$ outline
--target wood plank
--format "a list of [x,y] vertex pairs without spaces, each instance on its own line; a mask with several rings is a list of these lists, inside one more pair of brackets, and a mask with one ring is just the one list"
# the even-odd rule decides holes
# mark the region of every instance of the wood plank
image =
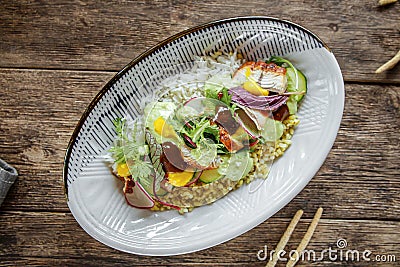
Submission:
[[[12,207],[26,209],[67,209],[65,198],[63,194],[62,169],[64,154],[73,130],[86,107],[101,88],[114,74],[101,72],[92,73],[60,71],[56,73],[52,71],[22,71],[8,70],[1,72],[1,88],[0,97],[2,104],[0,112],[0,154],[3,159],[17,168],[20,177],[9,193],[10,199],[15,199],[9,203]],[[9,204],[4,203],[3,209]],[[37,199],[41,203],[38,206]]]
[[[17,168],[20,174],[19,178],[3,204],[2,210],[44,210],[68,212],[63,190],[62,179],[63,157],[71,134],[85,108],[107,79],[111,79],[112,73],[63,71],[13,70],[0,70],[0,98],[3,104],[0,113],[0,156]],[[400,189],[399,172],[400,159],[399,154],[399,146],[400,134],[398,130],[400,123],[399,105],[400,101],[400,87],[391,85],[370,85],[346,84],[347,97],[343,121],[336,141],[325,163],[310,183],[289,205],[288,209],[277,214],[282,217],[289,217],[299,208],[314,210],[320,205],[326,206],[326,215],[332,218],[351,218],[400,219],[400,197],[398,193]]]
[[[53,265],[57,264],[68,265],[79,263],[101,266],[115,266],[115,264],[129,264],[133,266],[175,266],[179,265],[184,266],[264,266],[266,261],[260,261],[257,257],[257,252],[264,249],[265,244],[269,251],[274,248],[291,219],[273,217],[252,230],[234,239],[213,248],[190,254],[168,257],[149,257],[132,255],[114,250],[89,237],[77,224],[71,214],[44,212],[16,212],[0,211],[0,218],[0,256],[2,260],[2,266],[13,265],[24,265],[32,260],[32,265]],[[336,242],[340,237],[347,241],[347,249],[363,251],[367,249],[372,251],[373,255],[382,254],[394,254],[399,260],[400,242],[400,222],[325,219],[324,214],[307,249],[315,250],[318,257],[323,249],[337,249]],[[287,253],[294,249],[304,235],[311,220],[306,218],[312,217],[314,211],[307,210],[286,247]],[[310,262],[304,261],[298,266],[308,266]],[[365,262],[358,262],[354,266],[365,266]],[[326,257],[324,263],[328,263],[330,258]]]
[[199,24],[228,17],[252,15],[267,15],[290,20],[306,27],[318,34],[331,48],[337,57],[346,81],[366,81],[400,83],[400,66],[384,74],[374,74],[374,70],[394,55],[400,46],[398,13],[400,13],[400,5],[396,4],[385,7],[377,7],[377,1],[354,1],[350,2],[336,1],[308,1],[296,0],[287,5],[278,0],[266,2],[262,0],[240,1],[127,1],[109,1],[105,3],[92,0],[88,1],[12,1],[0,1],[0,67],[113,70],[117,71],[135,57],[160,41],[180,31]]

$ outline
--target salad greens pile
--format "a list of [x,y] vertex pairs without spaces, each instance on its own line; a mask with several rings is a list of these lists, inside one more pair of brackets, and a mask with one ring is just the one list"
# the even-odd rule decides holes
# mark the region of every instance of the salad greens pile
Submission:
[[[160,184],[154,185],[154,162],[160,162],[162,169],[161,183],[166,191],[171,190],[168,186],[179,187],[201,186],[225,178],[235,182],[244,177],[253,169],[254,162],[249,153],[258,145],[279,140],[285,131],[284,119],[297,112],[298,103],[302,100],[307,90],[307,81],[303,73],[285,58],[274,56],[264,62],[246,62],[231,75],[219,74],[210,77],[204,84],[202,90],[204,97],[194,97],[183,103],[163,102],[152,102],[145,107],[143,120],[132,123],[122,118],[117,118],[114,122],[116,137],[114,145],[109,151],[114,161],[114,170],[117,175],[125,179],[124,191],[126,195],[135,192],[143,197],[150,196],[158,198],[154,188],[160,188]],[[131,197],[132,206],[137,206],[141,203],[151,204]],[[132,190],[135,181],[142,188],[140,184],[145,185],[146,190]],[[150,143],[144,134],[148,134],[155,143]]]

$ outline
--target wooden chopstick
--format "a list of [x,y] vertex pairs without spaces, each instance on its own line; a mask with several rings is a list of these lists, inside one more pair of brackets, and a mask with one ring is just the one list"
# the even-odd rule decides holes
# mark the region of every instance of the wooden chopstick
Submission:
[[272,259],[267,263],[266,267],[274,267],[276,264],[278,260],[278,256],[279,252],[283,250],[287,243],[289,239],[301,217],[303,213],[303,210],[298,210],[284,233],[281,238],[275,249]]
[[[301,253],[307,246],[312,237],[320,219],[322,215],[323,211],[324,210],[320,207],[317,211],[310,225],[309,226],[307,231],[303,238],[297,247],[295,255],[299,256]],[[286,267],[292,267],[298,262],[299,258],[300,257],[295,257],[297,258],[291,258],[286,265]]]
[[400,60],[400,49],[395,56],[391,59],[376,70],[375,73],[381,73],[385,71],[393,68]]
[[379,0],[378,3],[379,6],[383,6],[393,3],[397,2],[397,0]]
[[[266,267],[274,267],[278,261],[278,257],[280,252],[284,249],[290,238],[296,226],[300,220],[304,210],[298,210],[284,233],[281,238],[275,249],[272,257],[267,264]],[[314,233],[323,212],[323,208],[320,207],[315,214],[313,219],[308,228],[306,233],[296,249],[296,255],[301,255],[300,253],[306,248]],[[299,257],[295,258],[290,258],[286,266],[288,267],[292,267],[299,261]]]

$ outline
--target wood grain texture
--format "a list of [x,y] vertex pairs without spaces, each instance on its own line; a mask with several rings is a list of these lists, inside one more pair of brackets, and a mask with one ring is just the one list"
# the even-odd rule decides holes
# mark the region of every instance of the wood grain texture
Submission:
[[[43,210],[68,212],[65,198],[63,194],[62,177],[63,157],[70,137],[83,111],[105,82],[114,74],[112,73],[64,71],[13,70],[1,70],[0,75],[0,98],[5,102],[0,111],[0,151],[0,155],[19,170],[20,176],[16,183],[11,189],[2,207],[5,210]],[[290,217],[300,208],[314,211],[322,202],[326,208],[325,214],[331,218],[369,218],[400,219],[400,197],[398,193],[400,189],[399,173],[400,157],[399,146],[400,134],[398,130],[400,123],[399,105],[400,101],[400,87],[392,85],[370,85],[346,84],[346,102],[343,120],[336,142],[325,163],[307,187],[289,204],[289,208],[277,214],[282,217]]]
[[[173,0],[161,1],[131,1],[29,0],[17,1],[3,0],[0,6],[0,157],[18,169],[20,175],[0,209],[0,266],[265,266],[266,262],[257,259],[257,252],[267,245],[269,250],[274,248],[295,212],[302,208],[305,212],[285,251],[294,250],[303,236],[317,208],[323,206],[324,213],[308,248],[319,252],[330,247],[335,250],[338,238],[347,239],[347,249],[372,250],[371,260],[377,255],[395,255],[397,262],[331,261],[325,256],[323,262],[302,261],[296,266],[395,266],[400,260],[400,130],[400,65],[389,71],[378,75],[373,72],[397,52],[400,46],[400,4],[396,3],[386,7],[377,7],[377,1],[248,0],[194,1]],[[335,53],[345,78],[346,100],[343,120],[335,143],[325,162],[317,174],[299,195],[273,217],[243,235],[215,247],[195,253],[170,257],[146,257],[127,254],[103,245],[88,235],[78,224],[69,211],[63,192],[62,170],[65,151],[72,132],[88,104],[111,77],[131,60],[147,49],[170,36],[195,25],[223,18],[250,15],[261,15],[287,19],[306,27],[321,37]],[[276,266],[286,266],[282,261]]]
[[249,1],[176,1],[78,1],[11,1],[0,1],[0,67],[90,70],[119,70],[132,59],[162,40],[187,28],[214,20],[237,16],[262,15],[287,19],[306,27],[320,36],[331,48],[335,54],[343,71],[345,81],[364,81],[400,83],[400,66],[380,75],[373,73],[377,68],[394,55],[400,46],[400,21],[398,17],[400,5],[396,4],[385,7],[378,7],[376,1],[307,1],[297,0],[288,2],[255,0]]
[[[114,250],[89,237],[77,224],[71,214],[44,212],[13,212],[1,211],[0,216],[0,254],[2,266],[16,266],[25,264],[53,266],[57,264],[88,266],[113,266],[117,265],[146,266],[265,266],[265,261],[258,260],[257,252],[264,249],[265,244],[270,251],[275,247],[285,229],[289,223],[290,219],[273,217],[252,230],[232,240],[212,248],[195,253],[170,257],[151,257],[132,255]],[[382,254],[392,254],[400,259],[400,222],[391,222],[383,223],[379,221],[339,220],[327,219],[323,216],[308,247],[316,251],[318,256],[325,249],[337,249],[336,242],[339,238],[345,238],[348,244],[347,249],[356,249],[362,252],[367,249],[372,251],[373,255]],[[303,217],[312,217],[314,211],[306,212],[296,228],[286,248],[288,252],[296,247],[305,233],[311,220]],[[310,261],[303,261],[297,266],[309,266]],[[354,263],[354,266],[365,266],[365,262]],[[325,256],[323,263],[329,263],[329,258]]]
[[[67,209],[65,199],[63,195],[62,170],[64,154],[71,135],[81,115],[87,106],[107,80],[112,77],[114,73],[94,73],[59,71],[55,73],[51,71],[9,70],[1,72],[0,84],[1,88],[0,97],[2,104],[0,111],[0,154],[2,158],[17,168],[19,173],[19,178],[15,185],[10,190],[10,197],[15,196],[15,202],[11,201],[11,206],[17,209],[33,210],[42,209]],[[41,204],[37,203],[35,199],[40,200]],[[6,209],[8,204],[4,204],[3,208]]]

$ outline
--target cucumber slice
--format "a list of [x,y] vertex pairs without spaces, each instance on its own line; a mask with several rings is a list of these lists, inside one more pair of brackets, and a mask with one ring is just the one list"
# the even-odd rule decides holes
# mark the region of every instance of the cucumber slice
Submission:
[[253,166],[253,162],[250,156],[248,151],[242,151],[232,155],[229,160],[229,164],[227,167],[225,175],[228,178],[233,181],[237,181],[241,179],[242,177],[246,176]]
[[[288,83],[287,84],[287,91],[292,92],[304,92],[303,94],[299,95],[292,95],[291,98],[292,98],[298,102],[302,100],[307,91],[307,80],[303,73],[299,70],[290,67],[286,69]],[[296,74],[297,72],[298,84],[297,89],[296,86]]]
[[289,114],[292,115],[297,113],[297,107],[298,103],[295,98],[292,98],[297,95],[291,95],[286,103],[287,106],[289,111]]
[[[154,196],[153,187],[153,182],[148,179],[139,179],[138,181],[143,188],[149,195]],[[161,188],[156,192],[157,196],[162,196],[167,194],[168,192],[162,188]]]
[[218,169],[213,169],[209,170],[204,170],[199,178],[202,182],[206,183],[210,183],[215,181],[223,177],[218,171]]
[[283,134],[284,130],[284,126],[282,122],[274,120],[270,118],[267,118],[264,128],[262,132],[262,137],[263,137],[265,141],[269,141],[274,142],[281,138],[281,137]]

